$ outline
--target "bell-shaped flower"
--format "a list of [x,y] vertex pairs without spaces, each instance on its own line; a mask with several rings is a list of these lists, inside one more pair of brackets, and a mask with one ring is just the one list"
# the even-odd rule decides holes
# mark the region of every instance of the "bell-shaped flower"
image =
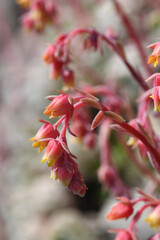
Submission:
[[154,49],[152,53],[149,58],[148,63],[150,64],[154,63],[154,67],[156,67],[159,62],[160,64],[160,42],[157,42],[148,46],[149,48]]
[[50,140],[44,140],[50,138],[56,139],[59,135],[59,134],[58,130],[55,127],[55,126],[50,123],[50,122],[42,120],[38,120],[43,123],[45,124],[39,129],[37,133],[34,137],[30,139],[30,141],[34,141],[32,145],[32,146],[36,148],[37,147],[39,147],[39,152],[40,152],[46,147],[47,147],[48,144]]
[[58,140],[52,139],[54,140],[50,140],[46,149],[44,156],[42,157],[41,162],[43,162],[47,161],[48,168],[49,167],[54,166],[54,165],[59,158],[61,157],[64,152],[64,150],[61,144]]
[[68,95],[66,94],[62,94],[60,95],[59,95],[53,98],[52,102],[51,102],[48,107],[47,105],[45,112],[44,110],[44,114],[49,115],[50,115],[50,118],[63,116],[63,115],[67,114],[71,114],[73,110],[73,105]]

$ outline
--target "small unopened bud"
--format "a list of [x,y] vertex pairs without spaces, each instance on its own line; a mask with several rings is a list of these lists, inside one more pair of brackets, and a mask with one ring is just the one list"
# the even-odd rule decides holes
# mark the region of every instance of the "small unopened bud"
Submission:
[[90,98],[82,98],[81,101],[82,102],[87,104],[91,106],[100,110],[102,110],[103,109],[101,104],[95,100]]
[[106,218],[110,220],[114,220],[118,219],[125,218],[127,219],[133,212],[133,207],[130,201],[126,198],[126,201],[121,202],[121,201],[116,204],[107,215]]
[[103,112],[101,111],[99,111],[97,115],[95,117],[93,121],[91,126],[91,130],[93,130],[101,123],[104,118]]
[[117,122],[122,123],[126,121],[118,114],[114,112],[110,111],[106,111],[102,113],[104,114],[104,115],[109,117]]

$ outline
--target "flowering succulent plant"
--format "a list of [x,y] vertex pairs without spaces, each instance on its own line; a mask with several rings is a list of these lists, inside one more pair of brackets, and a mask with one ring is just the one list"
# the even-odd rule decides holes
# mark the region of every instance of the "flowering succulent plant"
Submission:
[[[33,147],[39,147],[40,152],[46,149],[41,162],[46,162],[51,171],[51,178],[58,179],[65,186],[75,194],[84,197],[87,189],[82,176],[78,168],[76,157],[71,152],[68,146],[67,137],[67,132],[86,146],[91,149],[95,147],[97,139],[100,153],[100,165],[98,171],[98,176],[99,180],[105,188],[109,189],[112,194],[118,197],[119,202],[115,205],[107,215],[108,220],[126,219],[131,218],[131,222],[128,229],[113,229],[109,231],[117,233],[116,240],[138,240],[136,226],[138,221],[146,208],[152,208],[152,211],[145,220],[152,226],[159,230],[160,224],[160,200],[156,197],[151,196],[138,189],[140,196],[132,200],[130,190],[121,179],[119,172],[112,155],[110,139],[112,130],[116,130],[116,137],[120,141],[129,157],[140,170],[140,171],[154,182],[156,187],[160,185],[160,178],[156,175],[160,173],[160,155],[159,138],[151,123],[149,112],[154,101],[154,112],[160,112],[160,73],[153,74],[153,71],[147,63],[147,61],[143,46],[130,20],[117,0],[114,0],[113,3],[117,12],[138,50],[146,72],[149,76],[146,82],[141,73],[137,72],[127,59],[123,46],[112,29],[108,29],[104,34],[94,29],[86,28],[76,28],[60,35],[56,38],[55,42],[50,44],[44,52],[43,57],[44,62],[50,66],[50,77],[56,80],[61,78],[65,92],[71,88],[72,92],[68,93],[59,91],[59,95],[48,96],[47,99],[52,102],[46,107],[44,114],[48,116],[51,121],[56,118],[57,121],[53,124],[50,121],[40,120],[44,124],[33,138],[29,139],[33,141]],[[83,51],[92,50],[96,51],[102,54],[104,46],[118,55],[132,76],[135,81],[139,84],[141,91],[137,106],[138,111],[137,116],[131,117],[132,113],[131,105],[127,102],[127,98],[118,92],[118,86],[111,81],[106,83],[91,85],[76,84],[75,79],[76,74],[72,65],[74,62],[72,51],[72,42],[78,35],[81,42],[82,40]],[[58,8],[55,1],[49,0],[18,0],[17,2],[23,7],[29,9],[22,18],[22,23],[26,29],[42,32],[48,23],[52,23],[58,15]],[[153,63],[155,68],[160,62],[160,41],[149,46],[153,51],[148,61],[149,65]],[[134,210],[134,205],[142,201],[143,205],[133,216]],[[90,109],[96,109],[96,114],[93,120],[90,116]],[[160,240],[160,234],[158,233],[148,239],[153,240]],[[138,158],[133,149],[139,149],[139,155],[144,161]],[[149,80],[153,80],[154,86],[148,84]],[[127,143],[123,135],[129,135]]]

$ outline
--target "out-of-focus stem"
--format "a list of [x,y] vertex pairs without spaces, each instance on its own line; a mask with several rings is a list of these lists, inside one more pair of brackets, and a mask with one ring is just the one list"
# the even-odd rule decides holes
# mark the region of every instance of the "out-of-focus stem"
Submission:
[[130,147],[126,145],[126,142],[123,136],[123,135],[117,133],[117,137],[119,140],[119,141],[122,145],[126,152],[130,158],[137,166],[143,174],[147,175],[151,179],[158,185],[160,185],[160,179],[157,178],[152,172],[153,171],[151,171],[139,161],[134,152]]
[[133,25],[126,14],[125,13],[123,9],[119,3],[115,0],[116,1],[113,1],[118,14],[119,14],[120,17],[129,34],[135,43],[135,46],[136,44],[138,50],[143,64],[148,74],[149,75],[153,74],[153,73],[150,67],[147,63],[147,58],[143,48],[139,37],[135,30]]
[[[141,208],[135,215],[132,220],[129,228],[132,232],[133,230],[135,225],[140,218],[142,214],[145,209],[154,205],[154,203],[153,204],[151,203],[147,204],[146,204],[142,207]],[[158,204],[156,203],[155,203],[156,206]]]
[[70,41],[75,37],[78,35],[83,34],[96,34],[108,44],[106,45],[109,45],[113,51],[117,53],[117,54],[121,59],[124,63],[130,72],[131,74],[134,78],[139,84],[144,91],[145,89],[145,91],[149,89],[147,84],[144,81],[140,74],[136,72],[132,66],[129,63],[120,50],[114,42],[105,35],[97,32],[97,31],[90,29],[80,28],[82,29],[76,29],[70,32],[67,37],[65,41],[65,44],[69,46]]

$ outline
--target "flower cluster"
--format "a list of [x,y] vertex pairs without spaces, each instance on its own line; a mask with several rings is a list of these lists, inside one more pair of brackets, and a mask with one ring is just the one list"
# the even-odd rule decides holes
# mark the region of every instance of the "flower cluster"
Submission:
[[[145,81],[154,80],[154,88],[152,91],[151,89],[152,93],[151,97],[154,101],[154,111],[156,111],[160,112],[160,73],[155,73],[157,74],[154,74]],[[160,62],[160,42],[156,42],[158,43],[155,43],[151,45],[149,45],[149,48],[154,49],[150,57],[149,58],[148,62],[149,64],[154,63],[154,67],[156,67]]]
[[[63,93],[57,96],[49,96],[48,98],[51,102],[46,108],[43,114],[49,115],[50,118],[61,117],[53,126],[49,121],[39,120],[41,122],[45,124],[42,126],[34,137],[29,140],[33,141],[33,147],[39,147],[40,152],[46,148],[45,152],[40,162],[47,162],[47,166],[51,168],[51,178],[58,179],[69,189],[74,193],[80,196],[84,196],[86,192],[86,186],[83,180],[81,173],[79,172],[77,163],[74,160],[75,156],[71,153],[67,145],[66,135],[66,131],[69,126],[69,121],[72,116],[74,109],[74,103],[78,100],[75,98],[71,98],[67,94]],[[57,128],[61,122],[62,124],[62,130],[60,134]]]
[[[136,225],[139,220],[145,209],[150,207],[153,209],[152,211],[145,220],[150,224],[150,227],[158,229],[160,228],[160,200],[156,198],[150,196],[138,189],[138,193],[139,191],[140,195],[138,198],[130,200],[124,197],[120,197],[118,198],[119,202],[112,207],[112,208],[106,216],[107,220],[111,220],[123,219],[123,218],[127,219],[132,216],[132,215],[134,211],[133,206],[139,202],[143,202],[144,204],[136,213],[133,217],[129,226],[127,230],[125,229],[113,229],[108,231],[111,232],[118,232],[116,239],[117,240],[123,240],[121,239],[128,240],[132,240],[137,239],[137,230]],[[159,234],[160,233],[156,234],[150,238],[148,239],[151,240],[158,239]]]
[[[45,149],[41,162],[46,162],[51,171],[51,178],[60,180],[60,182],[74,193],[84,197],[87,188],[78,167],[75,156],[70,152],[67,142],[66,132],[68,132],[86,146],[92,149],[96,146],[96,139],[98,139],[100,155],[100,166],[98,170],[98,177],[104,188],[109,189],[111,193],[117,196],[124,196],[118,198],[119,201],[107,215],[107,220],[113,220],[131,217],[134,211],[134,205],[140,202],[145,203],[135,214],[128,229],[115,229],[110,231],[117,233],[116,240],[133,240],[137,239],[136,224],[146,208],[151,207],[153,210],[146,219],[151,227],[160,228],[160,200],[145,194],[139,190],[141,196],[136,199],[130,200],[130,192],[121,179],[112,154],[110,142],[111,132],[113,129],[117,131],[116,138],[122,144],[129,159],[135,163],[142,173],[151,179],[159,186],[160,180],[147,164],[141,161],[134,152],[133,149],[139,147],[140,156],[150,162],[154,170],[160,173],[160,151],[159,140],[152,126],[149,116],[148,110],[153,98],[154,102],[154,110],[160,112],[160,72],[152,75],[146,81],[154,80],[154,86],[151,90],[148,84],[144,81],[142,75],[136,71],[127,60],[123,47],[119,41],[117,36],[111,28],[103,34],[93,29],[81,28],[77,28],[69,32],[59,35],[54,43],[50,44],[43,54],[43,61],[51,67],[50,77],[55,80],[62,78],[63,90],[68,90],[72,87],[75,87],[75,73],[71,66],[73,59],[71,49],[71,42],[77,36],[83,36],[82,41],[82,49],[98,51],[102,52],[102,40],[107,47],[118,55],[141,88],[145,92],[140,99],[138,103],[138,115],[134,117],[126,95],[119,92],[118,84],[113,84],[112,79],[106,83],[103,78],[102,85],[90,86],[92,85],[74,88],[74,94],[69,95],[60,91],[59,95],[48,96],[47,99],[52,102],[46,107],[44,113],[50,119],[59,118],[53,125],[50,121],[38,120],[43,124],[35,136],[30,139],[33,143],[33,147],[39,148],[39,153]],[[55,22],[58,10],[53,0],[16,0],[20,5],[28,10],[22,17],[22,23],[26,29],[38,32],[42,32],[47,24]],[[133,27],[123,11],[117,1],[113,1],[117,11],[140,52],[143,63],[145,55]],[[154,63],[155,68],[160,62],[160,41],[148,47],[154,50],[148,61],[149,64]],[[152,72],[146,60],[144,66],[147,73]],[[94,108],[96,113],[93,120],[90,113],[90,108]],[[160,236],[158,232],[157,234],[149,238],[149,240],[157,240]],[[122,134],[127,134],[129,137],[128,144]],[[96,135],[93,130],[99,127]]]
[[57,9],[57,8],[53,0],[17,0],[17,3],[21,6],[27,9],[27,11],[22,17],[22,24],[24,27],[26,29],[30,31],[35,30],[33,31],[39,32],[43,31],[47,23],[48,24],[52,24],[56,21]]

